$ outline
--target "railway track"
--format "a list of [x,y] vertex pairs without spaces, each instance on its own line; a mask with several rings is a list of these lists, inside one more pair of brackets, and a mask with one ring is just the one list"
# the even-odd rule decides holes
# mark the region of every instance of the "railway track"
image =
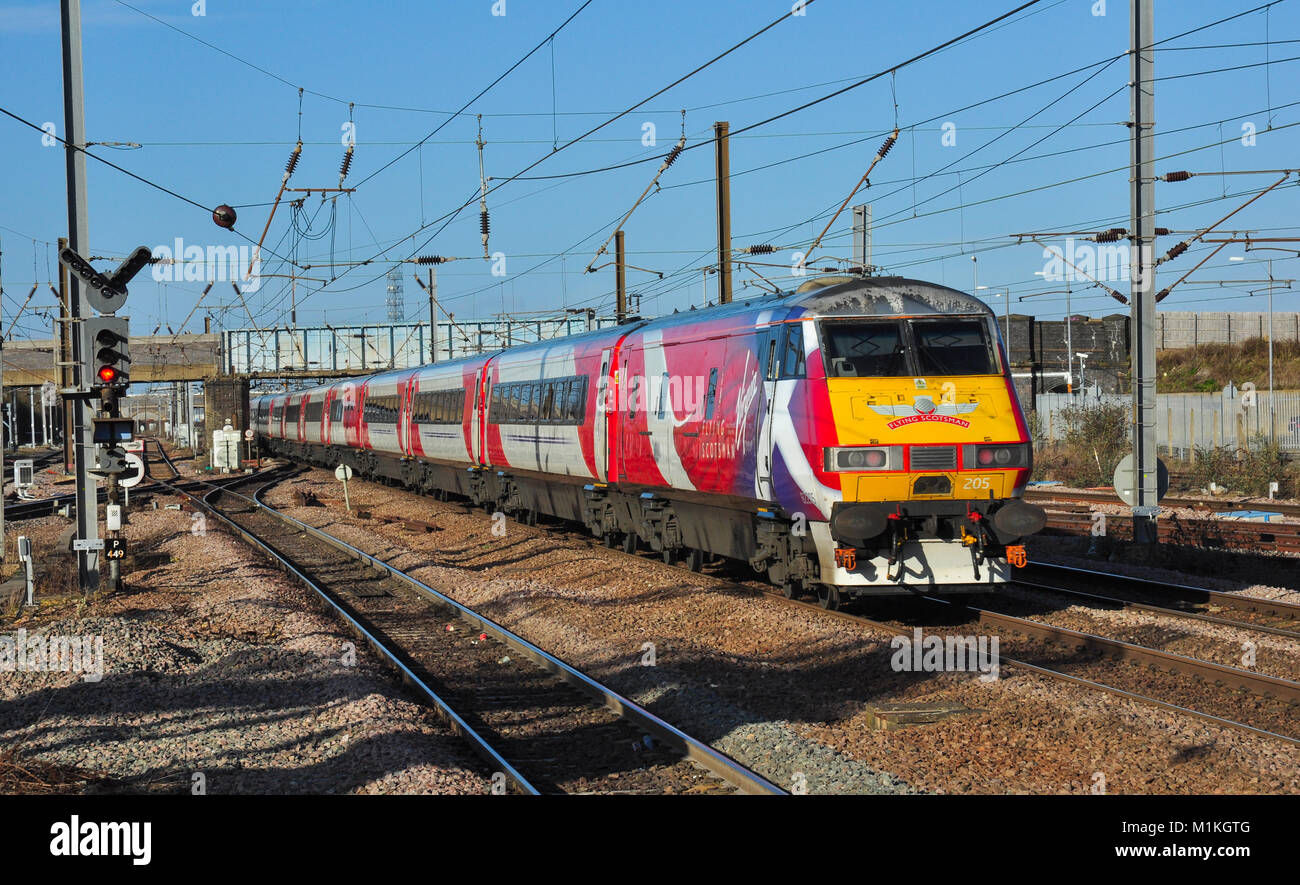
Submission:
[[[1189,497],[1167,496],[1161,500],[1162,506],[1203,511],[1207,513],[1222,511],[1226,508],[1247,509],[1264,509],[1276,512],[1288,517],[1300,518],[1300,504],[1270,502],[1195,498]],[[1025,500],[1041,504],[1065,503],[1122,505],[1122,502],[1112,490],[1091,490],[1055,491],[1030,489],[1024,493]]]
[[[1000,655],[1000,666],[1034,673],[1221,726],[1294,745],[1300,745],[1300,731],[1295,714],[1300,702],[1300,683],[1140,645],[943,599],[918,596],[927,606],[946,605],[949,615],[961,613],[958,624],[949,616],[936,628],[934,618],[924,619],[928,632],[948,636],[963,624],[1000,635],[1022,637],[1011,641],[1016,656]],[[1077,570],[1074,578],[1114,580],[1121,585],[1166,594],[1178,593],[1186,601],[1198,596],[1210,604],[1233,608],[1234,614],[1292,622],[1296,606],[1185,586]],[[892,635],[911,636],[917,625],[904,620],[871,618],[856,610],[829,610],[816,603],[788,598],[775,588],[713,574],[723,588],[761,594],[792,604],[865,625]],[[1227,625],[1290,637],[1293,631],[1271,624],[1221,619]],[[661,556],[630,553],[621,544],[613,549],[676,569],[701,571],[699,561],[663,562]],[[611,547],[600,540],[564,527],[557,531],[589,547]],[[1178,609],[1158,608],[1165,614],[1183,616]],[[1061,590],[1060,581],[1049,586],[1040,582],[1043,589]],[[1054,568],[1038,563],[1040,577]],[[1224,713],[1201,709],[1209,706]]]
[[260,486],[250,497],[223,485],[201,494],[172,486],[312,589],[415,688],[494,770],[494,780],[520,793],[784,793],[778,787],[567,664],[434,589],[358,549],[266,505],[260,495],[288,475],[284,472],[244,479]]
[[[66,506],[71,517],[76,513],[76,493],[70,493],[34,500],[20,500],[5,503],[5,519],[14,522],[45,517],[57,514]],[[157,444],[156,440],[146,440],[145,457],[145,475],[150,481],[142,484],[133,491],[133,496],[145,495],[154,490],[156,481],[150,473],[151,463],[164,463],[163,461],[151,462],[148,456],[149,443]],[[203,489],[207,484],[225,484],[238,481],[240,476],[217,477],[207,480],[192,480],[181,482],[178,487],[188,491]],[[100,504],[107,502],[107,490],[101,486],[96,493]],[[182,476],[168,460],[165,465],[173,472],[173,479],[178,479]]]
[[1220,626],[1253,631],[1300,640],[1300,605],[1269,599],[1247,596],[1181,584],[1107,573],[1106,580],[1111,583],[1111,591],[1121,595],[1103,595],[1082,588],[1094,587],[1098,573],[1075,567],[1031,561],[1016,579],[1017,585],[1104,605],[1205,622]]
[[[1161,544],[1251,552],[1269,551],[1294,555],[1300,554],[1300,524],[1181,518],[1177,516],[1166,516],[1157,521]],[[1047,511],[1047,532],[1089,536],[1094,530],[1093,511],[1078,507],[1067,509],[1052,509]],[[1106,536],[1118,540],[1132,540],[1132,517],[1124,514],[1106,514]]]

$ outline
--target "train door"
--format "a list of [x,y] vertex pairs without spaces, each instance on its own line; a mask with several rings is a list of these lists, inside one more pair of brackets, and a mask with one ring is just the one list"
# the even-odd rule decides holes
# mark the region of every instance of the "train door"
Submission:
[[773,415],[776,403],[776,381],[779,367],[778,344],[783,326],[772,326],[757,333],[759,369],[763,387],[764,404],[757,456],[757,495],[762,500],[771,500],[775,497],[772,485],[772,458],[773,452],[772,435]]
[[475,374],[473,384],[473,406],[471,416],[471,462],[481,465],[486,465],[486,454],[485,437],[483,401],[484,388],[483,381],[485,369],[478,369]]
[[646,383],[648,400],[647,408],[648,426],[652,428],[651,447],[654,460],[668,485],[675,488],[693,488],[676,449],[675,434],[676,419],[675,404],[682,401],[680,392],[675,398],[670,372],[661,371],[657,386],[648,377]]
[[322,406],[322,413],[320,425],[320,441],[327,446],[332,443],[332,426],[333,418],[332,413],[336,390],[332,387],[326,390]]
[[[628,435],[635,431],[634,414],[630,413],[626,418],[620,417],[616,425],[619,429],[617,433],[617,476],[620,481],[627,479],[628,444]],[[621,408],[625,402],[631,410],[635,408],[636,391],[631,388],[632,378],[630,371],[629,359],[625,357],[622,364],[622,369],[618,376],[618,383],[616,387],[621,388],[621,393],[616,402],[616,408]]]
[[594,453],[597,479],[603,482],[608,481],[609,438],[608,409],[611,390],[610,383],[611,349],[604,349],[601,355],[600,370],[597,381],[595,415],[593,434]]
[[398,382],[399,407],[396,422],[396,432],[399,451],[404,455],[409,455],[413,454],[412,448],[409,437],[409,424],[410,413],[409,406],[410,392],[414,385],[413,378]]

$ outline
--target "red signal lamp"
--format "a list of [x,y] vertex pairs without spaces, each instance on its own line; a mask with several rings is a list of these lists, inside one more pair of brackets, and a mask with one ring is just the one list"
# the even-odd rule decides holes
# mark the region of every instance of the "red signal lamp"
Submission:
[[97,373],[100,380],[106,384],[111,384],[116,380],[118,373],[117,369],[109,365],[104,365],[99,368]]

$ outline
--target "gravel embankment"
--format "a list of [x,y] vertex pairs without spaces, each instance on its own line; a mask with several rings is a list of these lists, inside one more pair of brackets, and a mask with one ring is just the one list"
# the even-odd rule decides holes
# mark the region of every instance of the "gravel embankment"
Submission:
[[[408,793],[483,794],[491,791],[487,772],[465,745],[412,696],[364,645],[350,650],[355,639],[319,608],[315,597],[263,563],[244,543],[215,529],[196,536],[189,513],[160,509],[133,512],[127,534],[132,550],[148,555],[147,568],[128,573],[126,589],[88,605],[60,604],[0,626],[0,635],[88,636],[102,639],[103,680],[89,681],[73,672],[0,672],[0,742],[25,758],[79,769],[89,777],[108,779],[92,790],[191,792],[200,781],[208,793]],[[47,519],[27,530],[35,535],[54,536],[66,521]]]
[[[371,511],[376,520],[360,521],[344,514],[337,482],[323,470],[273,491],[270,503],[410,572],[606,682],[782,785],[805,784],[808,792],[1091,792],[1103,777],[1108,792],[1299,792],[1300,754],[1293,748],[1033,675],[1007,671],[994,683],[982,683],[969,674],[894,673],[888,635],[740,590],[717,580],[602,549],[574,536],[509,523],[505,538],[492,537],[489,516],[381,485],[353,483],[353,505]],[[902,703],[959,705],[967,711],[923,726],[880,731],[871,727],[874,708]],[[428,535],[377,521],[386,516],[436,522],[442,530]],[[296,507],[290,491],[310,488],[327,500],[325,507]],[[655,666],[642,666],[648,643],[654,643]]]

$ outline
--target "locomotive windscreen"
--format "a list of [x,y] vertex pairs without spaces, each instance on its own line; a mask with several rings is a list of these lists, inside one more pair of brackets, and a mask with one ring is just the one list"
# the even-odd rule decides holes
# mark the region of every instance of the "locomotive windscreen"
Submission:
[[984,321],[975,319],[916,320],[912,324],[919,375],[975,375],[998,374]]
[[930,375],[970,375],[999,374],[987,324],[981,318],[945,318],[907,321],[829,321],[822,324],[822,341],[828,377],[900,377]]

